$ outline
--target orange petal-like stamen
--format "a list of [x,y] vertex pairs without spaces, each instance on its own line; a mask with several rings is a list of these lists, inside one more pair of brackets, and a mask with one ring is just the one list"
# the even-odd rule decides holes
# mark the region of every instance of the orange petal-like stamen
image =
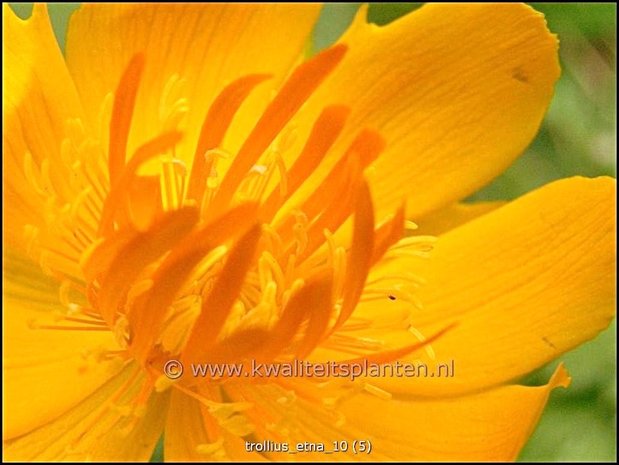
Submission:
[[[118,251],[102,281],[99,296],[99,307],[101,315],[110,325],[114,323],[119,304],[123,301],[129,289],[144,268],[158,259],[166,252],[188,234],[198,220],[198,213],[195,207],[186,207],[182,209],[167,213],[147,231],[142,233],[137,233],[122,247]],[[115,242],[112,238],[109,242]]]
[[190,360],[195,361],[204,359],[208,350],[214,345],[217,337],[242,287],[245,276],[251,265],[261,231],[257,224],[238,241],[231,251],[225,265],[208,297],[203,302],[201,312],[194,326],[183,353],[183,360]]
[[211,215],[216,214],[227,207],[235,191],[252,166],[308,98],[333,70],[343,57],[347,49],[345,45],[340,44],[324,51],[297,67],[275,98],[269,105],[252,131],[243,144],[228,171],[214,200],[214,210]]
[[202,362],[223,364],[237,361],[260,352],[265,345],[269,342],[271,336],[268,330],[259,328],[252,328],[238,331],[210,348],[206,357]]
[[307,351],[307,344],[317,336],[313,333],[318,331],[322,317],[321,313],[329,313],[331,305],[332,276],[318,275],[306,282],[304,286],[293,294],[284,309],[282,315],[270,332],[269,340],[261,352],[261,356],[267,359],[272,359],[289,346],[304,320],[311,316],[312,312],[316,311],[313,331],[305,341],[302,350]]
[[341,180],[341,184],[332,194],[337,201],[332,201],[327,204],[324,210],[315,220],[307,230],[307,242],[302,253],[299,254],[297,260],[300,264],[307,258],[311,256],[314,251],[325,242],[324,231],[336,231],[352,213],[356,196],[363,174],[357,158],[353,157],[349,157],[348,169],[343,180]]
[[182,134],[176,131],[172,131],[163,134],[148,142],[139,147],[116,181],[113,185],[104,204],[101,219],[99,230],[100,235],[106,236],[112,231],[115,213],[121,208],[125,206],[131,184],[134,180],[140,166],[150,159],[165,152],[173,147],[180,141]]
[[134,56],[125,70],[120,80],[115,94],[110,125],[109,151],[108,164],[110,183],[113,185],[123,169],[125,162],[127,145],[132,118],[137,94],[145,63],[145,55],[141,53]]
[[[329,205],[333,202],[334,192],[338,191],[343,179],[346,179],[350,167],[349,161],[352,157],[357,161],[361,172],[373,162],[384,148],[384,141],[378,133],[367,128],[357,135],[344,155],[331,170],[319,186],[298,208],[307,218],[312,219],[318,215]],[[293,240],[294,217],[287,216],[276,229],[284,243]],[[319,230],[321,236],[324,230]]]
[[405,208],[404,205],[399,209],[398,209],[394,217],[389,221],[380,226],[375,232],[375,241],[372,259],[371,261],[373,265],[378,262],[392,245],[399,241],[403,237],[405,222]]
[[195,153],[187,193],[187,198],[192,199],[200,203],[202,198],[206,181],[210,171],[209,161],[204,157],[207,151],[219,147],[234,116],[241,105],[256,86],[271,76],[264,74],[256,74],[242,77],[229,85],[220,93],[209,109],[202,126]]
[[352,244],[348,257],[347,274],[345,280],[342,309],[334,328],[338,328],[346,321],[353,311],[361,295],[371,265],[371,261],[374,245],[374,216],[372,200],[367,182],[363,182],[360,186],[354,216],[354,226]]
[[308,324],[302,339],[296,351],[298,359],[304,359],[316,346],[324,335],[331,317],[332,307],[333,278],[327,278],[317,282],[317,287],[314,295],[314,300],[306,302],[310,314]]
[[161,198],[161,185],[159,175],[152,176],[138,176],[136,175],[130,183],[128,194],[127,211],[131,225],[137,229],[142,231],[148,229],[155,218],[163,213],[163,209],[160,202],[153,202],[153,199],[157,199]]
[[308,177],[318,166],[341,132],[350,111],[349,107],[338,105],[325,108],[317,120],[302,151],[287,174],[287,195],[282,197],[277,189],[272,192],[261,207],[261,218],[266,222],[270,221],[285,201],[291,197]]
[[153,285],[139,300],[130,313],[129,318],[133,332],[132,347],[135,351],[135,355],[139,360],[144,361],[156,336],[167,309],[172,303],[179,289],[197,264],[203,259],[206,254],[216,247],[241,235],[245,234],[255,222],[256,206],[252,204],[244,204],[233,209],[183,239],[164,260],[151,277]]

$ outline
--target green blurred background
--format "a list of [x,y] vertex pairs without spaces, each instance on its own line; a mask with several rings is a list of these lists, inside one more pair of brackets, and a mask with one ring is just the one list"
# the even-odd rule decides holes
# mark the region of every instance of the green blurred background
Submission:
[[[532,3],[534,7],[545,14],[551,31],[559,35],[562,72],[553,101],[538,136],[526,152],[501,176],[481,191],[473,195],[470,200],[512,199],[553,180],[574,175],[594,176],[609,175],[616,177],[616,4],[544,4]],[[573,378],[571,388],[555,390],[538,428],[520,456],[520,461],[616,461],[616,322],[595,340],[562,357]],[[314,34],[314,51],[319,50],[336,40],[350,23],[360,4],[325,4]],[[370,6],[369,20],[378,24],[385,24],[419,7],[419,3],[375,4]],[[63,48],[68,18],[79,4],[50,4],[49,10],[59,42]],[[541,384],[547,381],[557,364],[555,362],[528,377],[526,383]],[[24,18],[30,14],[31,4],[12,4],[15,11]],[[160,444],[153,457],[153,461],[161,461],[162,453]]]

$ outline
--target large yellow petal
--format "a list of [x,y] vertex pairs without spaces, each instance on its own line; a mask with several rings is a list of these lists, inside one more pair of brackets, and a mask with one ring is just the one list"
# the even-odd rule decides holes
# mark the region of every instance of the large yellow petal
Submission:
[[196,400],[183,393],[172,391],[170,401],[170,407],[166,423],[164,439],[164,452],[166,461],[186,461],[190,462],[197,461],[203,461],[204,457],[198,453],[198,448],[200,444],[205,444],[209,442],[204,426],[200,403]]
[[264,458],[256,454],[250,454],[245,451],[245,441],[217,427],[215,421],[210,417],[204,404],[184,393],[177,391],[171,392],[170,407],[166,423],[164,452],[166,461],[175,462],[203,462],[232,460],[237,461],[263,461]]
[[147,461],[152,454],[155,444],[162,432],[169,397],[168,393],[151,395],[146,404],[135,409],[132,403],[141,388],[144,378],[135,372],[141,368],[130,365],[95,392],[73,408],[67,411],[57,419],[44,425],[30,433],[5,442],[3,450],[4,457],[10,461],[53,461]]
[[[425,308],[412,311],[412,326],[427,336],[453,322],[457,325],[431,345],[438,361],[454,361],[454,377],[376,380],[380,385],[392,391],[402,391],[431,396],[464,392],[502,383],[523,375],[592,338],[607,326],[615,315],[615,207],[616,181],[610,178],[571,178],[552,183],[484,216],[440,236],[430,259],[424,260],[401,258],[385,264],[379,272],[391,275],[404,271],[413,271],[428,282],[416,292]],[[434,365],[423,352],[410,355]]]
[[340,409],[346,419],[345,427],[348,434],[357,439],[366,439],[372,443],[372,451],[369,457],[375,460],[380,458],[402,460],[439,461],[514,461],[535,427],[550,393],[556,387],[569,385],[569,377],[563,368],[559,367],[547,385],[536,387],[508,386],[469,396],[435,400],[387,400],[365,393],[344,402]]
[[488,202],[465,203],[458,203],[447,206],[422,217],[415,222],[419,226],[413,234],[430,235],[441,235],[478,217],[486,214],[506,204],[506,201],[486,201]]
[[7,253],[4,258],[3,295],[3,317],[4,329],[3,350],[4,414],[4,438],[12,438],[26,433],[53,420],[83,400],[123,367],[116,360],[102,361],[100,356],[107,350],[120,349],[109,331],[88,331],[43,329],[43,325],[76,326],[70,322],[63,322],[59,317],[68,311],[59,304],[59,285],[46,276],[31,262],[14,254]]
[[[271,460],[286,461],[294,457],[301,461],[370,461],[401,460],[430,461],[495,461],[514,460],[536,425],[551,391],[556,387],[569,385],[568,373],[560,366],[548,384],[540,387],[507,386],[468,396],[440,399],[424,399],[390,398],[360,382],[340,384],[339,396],[328,387],[337,385],[337,379],[326,383],[311,382],[307,380],[287,380],[284,387],[274,383],[243,388],[243,398],[255,403],[256,416],[267,423],[267,428],[258,429],[249,439],[253,442],[287,443],[291,453],[273,452],[263,454]],[[322,445],[328,453],[315,451],[318,444]],[[340,452],[334,452],[336,442]]]
[[[68,192],[69,171],[61,153],[61,144],[66,134],[68,118],[79,118],[81,111],[77,95],[52,30],[45,5],[36,5],[29,20],[20,20],[5,3],[3,9],[3,161],[4,211],[6,238],[9,243],[24,248],[24,224],[39,225],[45,217],[46,200],[52,202],[72,197]],[[43,197],[35,193],[35,184]]]
[[[267,73],[274,75],[273,81],[263,86],[249,99],[264,106],[267,102],[274,85],[279,83],[301,56],[320,9],[319,5],[192,4],[97,5],[82,5],[71,18],[67,40],[67,62],[84,104],[91,125],[102,127],[101,137],[107,137],[107,120],[99,124],[100,115],[109,114],[109,104],[105,110],[106,95],[115,91],[121,75],[135,54],[143,52],[145,56],[145,69],[137,98],[129,146],[135,148],[137,144],[151,138],[186,110],[185,121],[181,124],[186,136],[177,149],[177,155],[190,161],[197,143],[200,126],[211,103],[224,86],[246,74]],[[249,111],[248,120],[256,122],[259,111]],[[242,124],[244,117],[240,114],[237,121],[246,133],[248,123]]]
[[408,210],[414,219],[460,199],[475,191],[501,172],[522,152],[536,133],[553,93],[553,86],[559,75],[556,38],[548,32],[543,16],[524,4],[429,4],[384,27],[367,24],[363,8],[341,41],[350,47],[341,65],[310,101],[298,122],[300,139],[304,140],[310,123],[325,105],[335,103],[349,105],[352,111],[341,142],[330,152],[330,160],[341,154],[356,132],[366,125],[378,130],[386,140],[387,148],[368,173],[378,210],[377,219],[396,210],[404,199],[408,199]]

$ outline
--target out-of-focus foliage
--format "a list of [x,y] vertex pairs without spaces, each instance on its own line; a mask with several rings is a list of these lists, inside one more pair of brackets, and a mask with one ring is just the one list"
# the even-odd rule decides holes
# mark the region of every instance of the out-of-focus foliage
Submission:
[[[48,9],[52,25],[61,48],[64,50],[66,32],[70,15],[79,7],[80,3],[48,3]],[[17,15],[23,18],[30,16],[32,9],[32,3],[11,3],[10,5]]]
[[[512,199],[555,179],[576,175],[592,176],[615,175],[616,169],[616,4],[554,4],[532,3],[533,7],[545,14],[551,31],[559,35],[562,74],[551,106],[538,136],[523,156],[500,177],[480,192],[472,196],[470,200]],[[616,454],[616,386],[615,378],[616,327],[614,323],[611,328],[593,341],[562,357],[574,380],[568,390],[555,390],[538,428],[521,455],[522,461],[614,461]],[[326,4],[315,31],[312,51],[320,50],[336,40],[350,23],[360,4]],[[369,20],[377,24],[386,24],[422,5],[418,3],[370,4]],[[52,22],[62,49],[69,17],[79,4],[49,4]],[[557,362],[531,375],[525,382],[533,384],[546,382]],[[12,4],[13,9],[24,18],[30,14],[31,4]],[[162,461],[162,447],[159,443],[152,461]]]
[[615,157],[616,138],[615,121],[616,103],[615,40],[616,34],[615,5],[591,4],[535,4],[534,7],[545,14],[551,31],[558,35],[560,42],[560,57],[562,72],[552,103],[538,136],[529,149],[504,175],[473,199],[502,198],[512,198],[555,179],[576,175],[592,176],[615,175],[616,164]]

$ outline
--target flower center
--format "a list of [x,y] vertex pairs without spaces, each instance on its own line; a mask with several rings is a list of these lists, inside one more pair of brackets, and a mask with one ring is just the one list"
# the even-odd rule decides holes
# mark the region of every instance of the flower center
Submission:
[[[103,318],[111,325],[126,327],[125,342],[137,358],[148,364],[180,354],[184,360],[234,362],[247,357],[273,359],[307,355],[323,337],[346,320],[358,300],[370,265],[374,236],[373,207],[361,173],[377,157],[383,145],[380,136],[371,130],[362,131],[314,194],[281,214],[288,201],[322,160],[343,129],[349,110],[338,105],[324,109],[295,163],[287,170],[282,155],[292,134],[284,126],[343,56],[345,48],[339,45],[298,67],[264,112],[223,176],[219,176],[218,163],[227,154],[220,146],[234,115],[250,91],[267,77],[255,74],[238,79],[222,91],[206,114],[190,174],[179,160],[169,156],[163,160],[159,186],[162,205],[150,209],[161,213],[143,233],[135,233],[145,245],[146,258],[135,252],[134,238],[91,286]],[[141,163],[172,148],[179,138],[172,130],[143,145],[122,169],[128,131],[117,128],[110,132],[110,177],[113,186],[104,205],[100,233],[116,242],[123,229],[123,203],[127,203]],[[137,89],[142,61],[137,56],[125,72],[114,101],[112,124],[128,125]],[[350,251],[337,244],[332,235],[350,217],[355,216],[354,241]],[[84,265],[87,270],[110,241],[104,239]],[[275,173],[279,175],[279,186],[266,195],[268,185]],[[169,243],[166,231],[177,232]],[[353,265],[347,274],[346,263]]]
[[[161,373],[164,362],[174,359],[187,363],[283,362],[307,358],[319,346],[349,356],[348,361],[390,362],[432,342],[412,327],[407,317],[396,323],[410,330],[416,342],[397,349],[362,333],[376,323],[372,317],[352,313],[360,302],[400,300],[418,306],[415,296],[407,290],[420,282],[414,274],[371,276],[369,272],[376,263],[409,254],[425,254],[433,239],[428,237],[403,237],[406,226],[403,207],[385,221],[375,226],[373,202],[363,172],[381,153],[385,145],[378,132],[363,127],[340,153],[335,153],[351,109],[340,105],[326,106],[318,116],[297,154],[292,118],[343,57],[346,47],[338,44],[296,68],[260,116],[235,154],[226,150],[224,139],[236,113],[255,87],[269,77],[264,75],[246,75],[226,86],[211,105],[203,121],[192,156],[176,157],[182,135],[178,129],[191,103],[177,94],[183,80],[174,74],[164,88],[159,111],[160,127],[152,131],[154,136],[128,156],[126,151],[144,65],[143,56],[135,56],[121,77],[117,89],[104,100],[101,111],[101,136],[89,136],[80,120],[71,120],[59,154],[37,163],[26,153],[23,172],[48,208],[42,225],[25,227],[32,257],[37,257],[43,270],[61,280],[60,301],[68,311],[52,321],[35,321],[32,326],[37,329],[112,331],[121,348],[85,354],[85,365],[111,359],[128,362],[125,381],[85,427],[87,431],[113,405],[130,432],[145,410],[152,393],[172,385]],[[281,378],[262,383],[256,378],[233,381],[223,377],[182,377],[173,386],[200,403],[209,442],[198,449],[207,457],[220,457],[224,431],[243,438],[254,433],[283,440],[292,434],[290,427],[298,418],[320,418],[320,425],[341,426],[345,420],[336,407],[341,399],[362,391],[388,399],[390,394],[364,380],[327,379],[323,382]],[[327,156],[336,160],[318,181],[316,171]],[[308,181],[316,188],[308,194],[300,188]],[[183,160],[193,159],[189,168]]]
[[[101,166],[103,148],[86,140],[76,150],[81,154],[71,168],[79,174],[80,194],[62,210],[61,233],[41,239],[41,232],[32,227],[28,231],[34,243],[47,244],[40,252],[41,266],[62,277],[61,300],[73,311],[57,329],[80,328],[111,329],[126,352],[157,377],[164,361],[174,357],[186,362],[237,362],[245,360],[284,361],[308,356],[325,338],[357,356],[371,352],[378,361],[398,354],[381,352],[377,343],[334,332],[347,324],[360,327],[365,321],[348,321],[359,302],[390,296],[416,303],[415,298],[397,285],[366,280],[370,269],[386,253],[397,254],[399,250],[390,247],[401,239],[405,224],[403,210],[375,228],[372,200],[363,172],[381,153],[385,143],[377,132],[362,128],[313,192],[302,197],[296,194],[332,148],[344,129],[350,109],[338,105],[328,106],[320,113],[294,162],[287,167],[295,132],[289,122],[342,58],[347,48],[339,44],[297,67],[267,107],[233,158],[222,144],[235,114],[254,88],[269,77],[264,75],[246,75],[224,88],[207,111],[197,142],[190,170],[174,153],[182,135],[176,128],[189,108],[187,98],[172,98],[179,76],[172,76],[164,89],[160,111],[161,131],[127,158],[126,149],[144,64],[142,55],[135,56],[124,72],[113,98],[106,101],[102,115],[110,114],[107,167]],[[26,173],[42,195],[60,190],[44,162],[39,168],[26,156]],[[423,252],[431,238],[408,238],[402,244]],[[148,164],[159,165],[159,174],[143,174]],[[229,159],[227,170],[221,166],[224,159]],[[404,276],[399,281],[417,279]]]

